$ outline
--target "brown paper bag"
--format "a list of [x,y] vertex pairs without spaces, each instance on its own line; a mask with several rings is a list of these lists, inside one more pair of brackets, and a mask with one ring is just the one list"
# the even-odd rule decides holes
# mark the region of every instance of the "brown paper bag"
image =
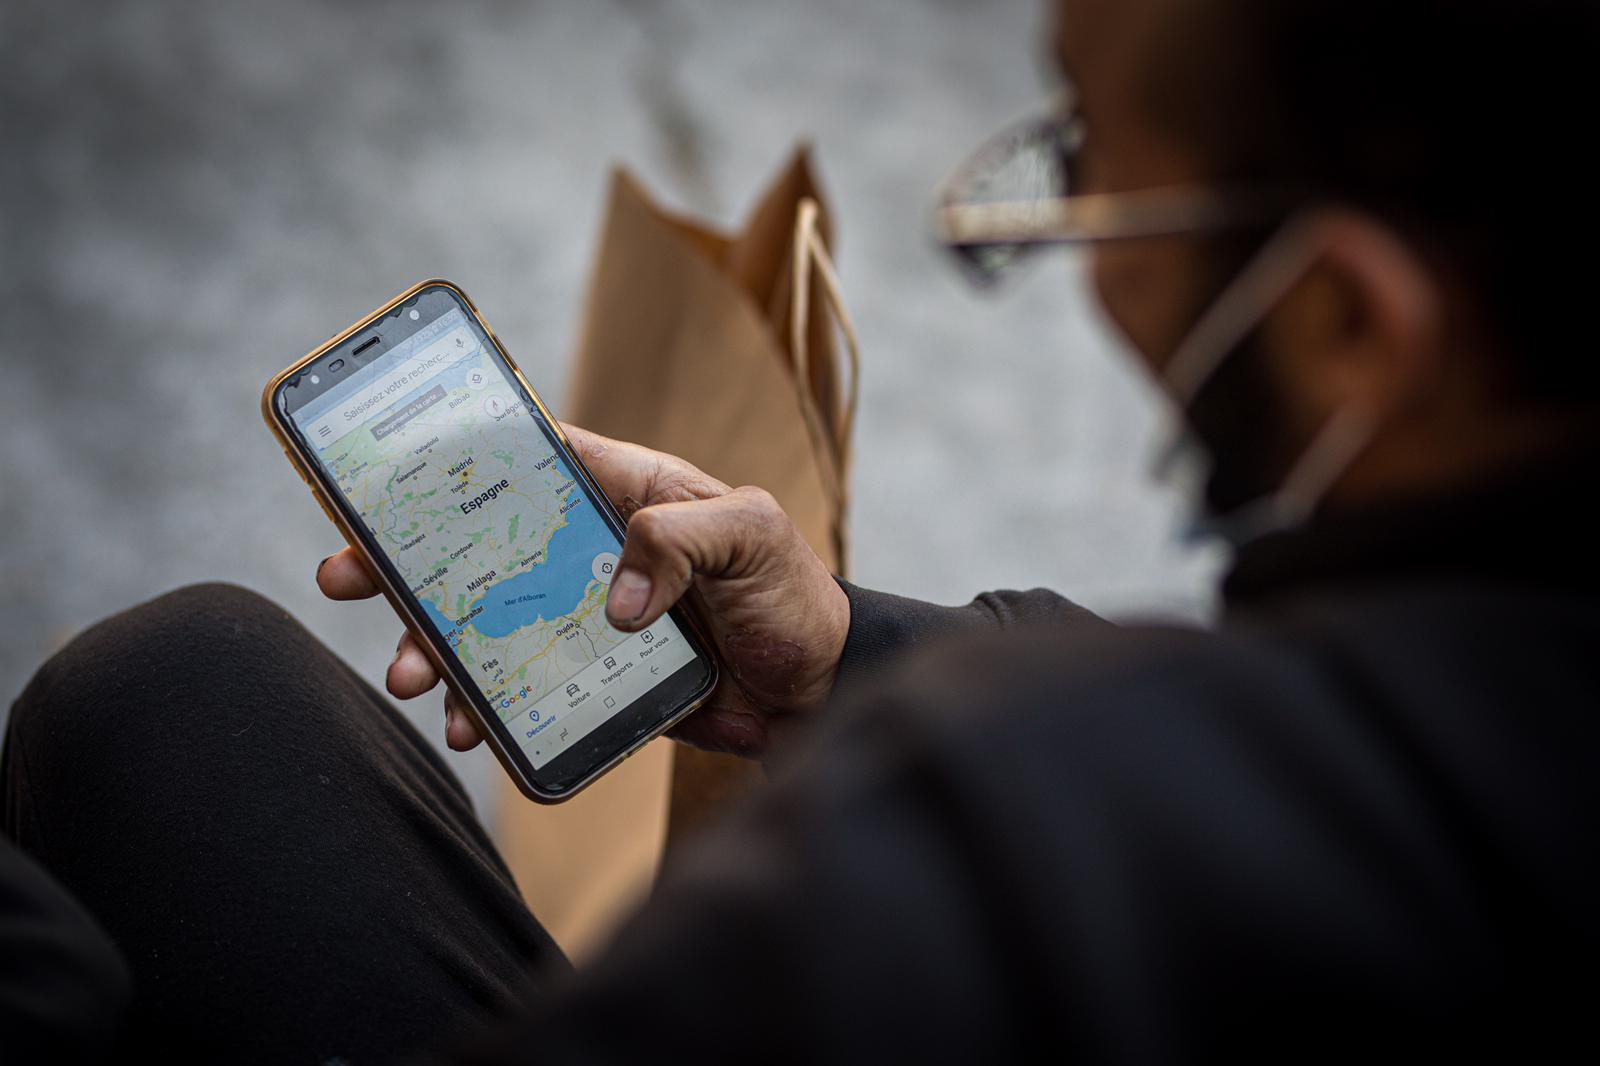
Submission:
[[[679,455],[727,483],[760,485],[775,495],[821,558],[841,574],[845,570],[848,463],[858,364],[855,339],[828,252],[833,235],[806,149],[801,147],[763,196],[741,232],[727,235],[660,208],[627,172],[615,172],[568,396],[559,416],[589,429]],[[528,804],[506,784],[499,827],[503,850],[536,913],[568,951],[580,957],[649,886],[665,835],[675,840],[759,779],[760,769],[745,760],[695,751],[663,740],[656,742],[567,805],[549,809]],[[835,326],[849,364],[841,369]]]

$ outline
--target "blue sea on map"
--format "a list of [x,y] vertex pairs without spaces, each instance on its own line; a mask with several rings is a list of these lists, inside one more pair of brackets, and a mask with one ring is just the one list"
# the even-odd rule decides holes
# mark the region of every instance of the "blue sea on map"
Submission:
[[[491,638],[505,637],[541,618],[550,619],[571,613],[582,599],[594,577],[592,566],[597,553],[617,550],[617,541],[594,507],[576,486],[573,491],[582,502],[566,514],[566,524],[551,537],[544,563],[490,586],[481,598],[468,606],[469,611],[481,604],[483,609],[469,624],[480,633]],[[448,640],[458,632],[458,627],[425,597],[422,604],[434,623]]]

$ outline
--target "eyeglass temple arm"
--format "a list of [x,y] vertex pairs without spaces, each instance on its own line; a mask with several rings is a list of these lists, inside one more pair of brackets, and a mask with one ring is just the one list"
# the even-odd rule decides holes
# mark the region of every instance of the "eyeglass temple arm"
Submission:
[[1172,187],[1138,191],[1092,194],[1025,201],[950,203],[937,208],[934,221],[936,236],[944,243],[956,246],[1081,242],[1206,232],[1279,217],[1287,204],[1276,195],[1246,194],[1207,188]]

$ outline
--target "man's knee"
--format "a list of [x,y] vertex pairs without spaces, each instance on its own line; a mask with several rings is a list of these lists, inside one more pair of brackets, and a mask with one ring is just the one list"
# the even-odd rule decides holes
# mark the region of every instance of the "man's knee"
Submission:
[[322,648],[285,610],[265,597],[235,585],[210,583],[183,587],[112,616],[85,630],[41,667],[14,704],[10,725],[12,738],[25,737],[27,748],[45,757],[50,749],[68,749],[72,758],[86,757],[96,746],[141,747],[193,730],[201,717],[228,716],[244,692],[269,690],[289,669],[294,658]]

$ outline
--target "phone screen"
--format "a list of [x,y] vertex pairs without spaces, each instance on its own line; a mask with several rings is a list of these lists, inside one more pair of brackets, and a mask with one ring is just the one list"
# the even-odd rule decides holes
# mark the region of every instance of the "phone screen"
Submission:
[[487,335],[454,298],[434,289],[427,291],[364,341],[365,330],[307,369],[324,389],[289,413],[319,462],[418,600],[428,620],[460,662],[535,769],[542,768],[627,709],[696,658],[696,651],[669,615],[639,633],[625,634],[608,625],[603,609],[621,541],[565,459],[541,413],[530,406]]

